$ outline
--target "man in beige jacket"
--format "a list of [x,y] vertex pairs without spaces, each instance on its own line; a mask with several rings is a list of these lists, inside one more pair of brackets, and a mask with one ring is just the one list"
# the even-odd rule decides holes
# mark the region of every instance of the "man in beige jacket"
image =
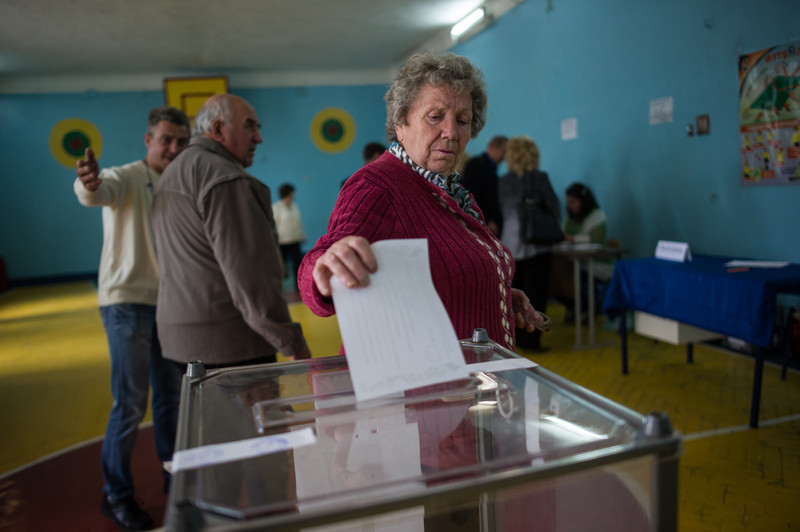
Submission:
[[[156,331],[156,305],[159,274],[152,228],[150,220],[154,189],[163,171],[187,145],[189,138],[189,120],[183,112],[171,107],[159,107],[150,111],[144,140],[148,151],[145,158],[120,167],[105,168],[101,173],[93,151],[87,147],[84,160],[78,161],[74,191],[81,205],[102,207],[104,239],[98,277],[98,298],[101,316],[107,335],[111,361],[111,387],[113,403],[102,448],[102,470],[105,484],[101,511],[123,530],[148,530],[154,527],[153,519],[134,500],[134,487],[130,463],[139,424],[145,415],[149,389],[152,384],[152,410],[157,452],[162,462],[171,461],[175,440],[181,374],[180,367],[163,359]],[[165,484],[170,476],[165,472]]]

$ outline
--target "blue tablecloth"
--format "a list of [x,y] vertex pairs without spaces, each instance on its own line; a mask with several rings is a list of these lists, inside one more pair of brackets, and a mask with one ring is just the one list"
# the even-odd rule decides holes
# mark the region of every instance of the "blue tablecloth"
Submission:
[[746,271],[733,271],[724,264],[734,258],[698,255],[689,262],[682,263],[650,258],[619,260],[616,265],[603,305],[604,309],[612,317],[627,309],[638,310],[744,340],[766,348],[771,343],[776,313],[776,298],[778,293],[800,293],[800,264],[790,264],[782,268],[751,268]]

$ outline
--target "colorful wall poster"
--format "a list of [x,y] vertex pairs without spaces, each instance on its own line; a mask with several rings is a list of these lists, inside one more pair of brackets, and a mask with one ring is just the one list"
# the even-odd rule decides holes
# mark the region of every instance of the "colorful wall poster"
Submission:
[[739,57],[740,146],[742,161],[741,184],[746,185],[775,185],[800,184],[800,40],[744,55]]

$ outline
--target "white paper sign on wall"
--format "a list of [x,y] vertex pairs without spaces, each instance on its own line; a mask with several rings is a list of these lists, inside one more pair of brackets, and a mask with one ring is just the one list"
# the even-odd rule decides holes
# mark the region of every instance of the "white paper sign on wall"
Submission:
[[571,118],[567,118],[562,120],[561,125],[561,137],[563,141],[569,140],[573,140],[578,138],[577,124],[577,118],[573,117]]

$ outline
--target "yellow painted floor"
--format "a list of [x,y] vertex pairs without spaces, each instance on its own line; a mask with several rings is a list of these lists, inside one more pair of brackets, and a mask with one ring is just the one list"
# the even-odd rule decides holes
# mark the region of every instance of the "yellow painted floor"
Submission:
[[[547,310],[554,324],[544,343],[552,348],[549,352],[530,356],[534,361],[564,377],[641,413],[662,409],[670,415],[675,428],[685,436],[685,450],[680,462],[680,531],[747,531],[800,530],[800,515],[795,506],[800,498],[800,375],[791,371],[786,381],[780,380],[778,367],[765,367],[759,430],[747,428],[753,369],[752,359],[699,345],[695,347],[694,365],[685,363],[685,348],[655,342],[633,334],[629,335],[630,375],[620,374],[619,344],[616,333],[598,329],[598,340],[613,342],[609,347],[574,352],[573,327],[562,323],[564,308],[553,303]],[[87,282],[16,289],[0,295],[0,476],[58,451],[102,436],[111,402],[107,348],[93,285]],[[302,303],[291,304],[292,317],[301,323],[315,357],[338,354],[340,341],[336,319],[315,317]]]

